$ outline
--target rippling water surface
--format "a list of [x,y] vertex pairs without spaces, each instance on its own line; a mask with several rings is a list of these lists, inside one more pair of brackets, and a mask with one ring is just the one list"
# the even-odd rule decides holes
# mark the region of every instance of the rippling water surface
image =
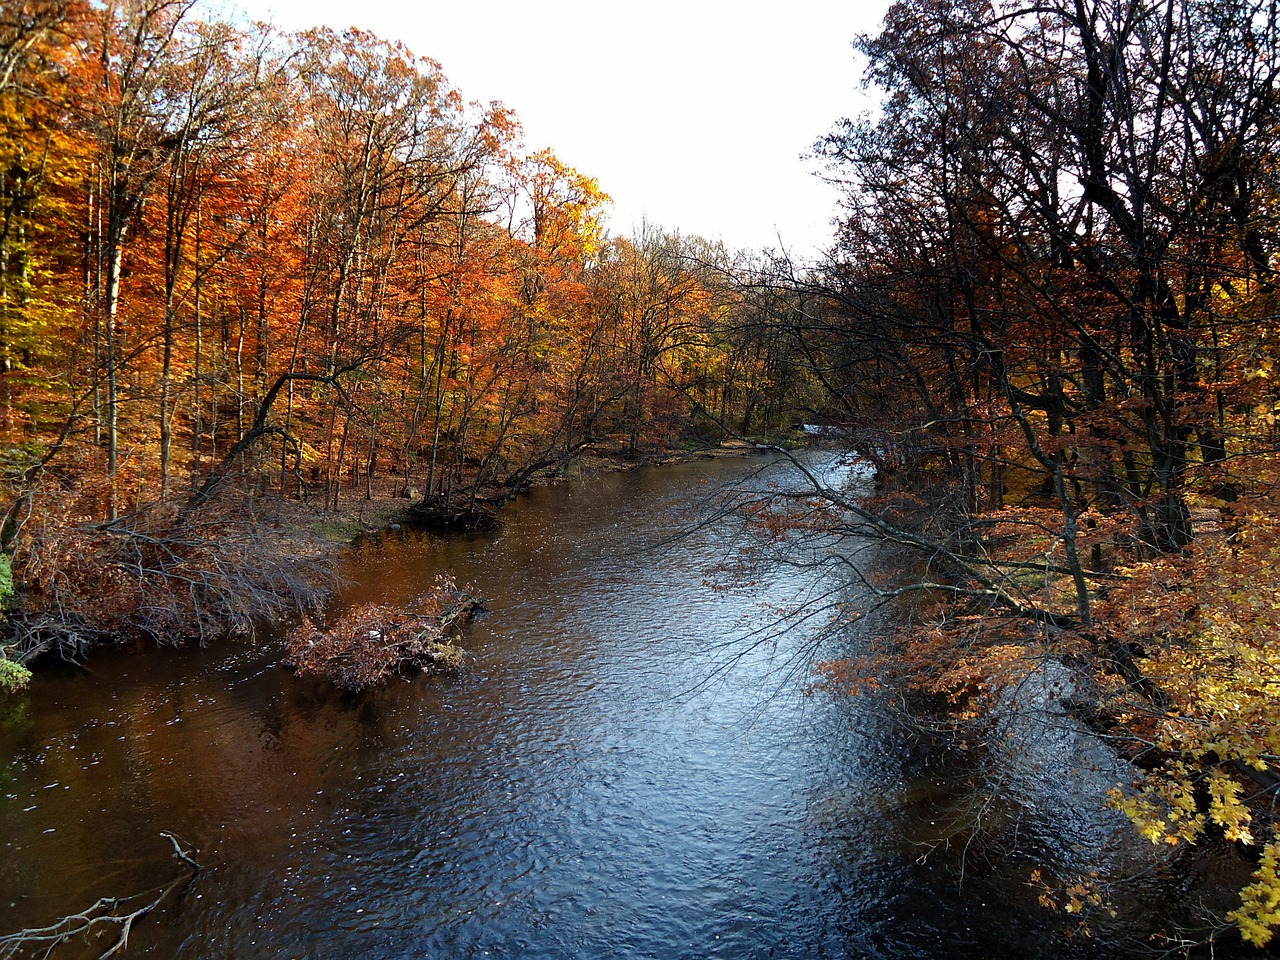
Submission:
[[[739,532],[723,524],[692,529],[700,509],[725,482],[759,482],[765,460],[748,457],[588,478],[537,491],[511,511],[501,532],[447,541],[408,532],[366,540],[352,555],[350,596],[406,605],[445,571],[490,599],[491,611],[466,631],[470,665],[458,678],[419,678],[358,699],[331,696],[274,665],[279,651],[236,647],[102,655],[81,673],[39,678],[30,697],[0,706],[0,932],[52,920],[96,900],[165,883],[177,870],[161,830],[173,830],[196,847],[205,871],[188,892],[135,930],[128,955],[255,958],[694,957],[1114,957],[1129,949],[1167,904],[1132,902],[1091,940],[1072,933],[1075,920],[1041,910],[1026,879],[1037,865],[1050,876],[1133,867],[1127,831],[1098,802],[1118,774],[1092,744],[1063,727],[1028,726],[1017,749],[946,741],[900,725],[877,699],[806,696],[812,657],[857,651],[856,632],[815,642],[803,628],[777,637],[766,629],[779,609],[817,591],[850,600],[852,590],[799,569],[766,569],[748,589],[712,591],[704,580]],[[832,454],[811,454],[811,466],[838,478],[847,470]]]

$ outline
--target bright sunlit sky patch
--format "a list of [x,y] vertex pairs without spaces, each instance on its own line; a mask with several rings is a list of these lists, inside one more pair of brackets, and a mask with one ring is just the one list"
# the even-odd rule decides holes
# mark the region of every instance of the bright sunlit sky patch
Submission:
[[722,241],[732,248],[785,247],[799,258],[813,256],[830,238],[838,194],[814,176],[815,163],[801,158],[840,116],[856,115],[868,106],[851,41],[860,32],[877,30],[888,0],[800,0],[764,5],[706,0],[619,2],[607,0],[483,0],[474,3],[389,0],[240,0],[251,15],[290,30],[319,26],[364,28],[441,63],[445,75],[467,100],[503,102],[517,112],[531,148],[551,147],[564,162],[597,179],[615,201],[608,226],[613,234],[630,235],[641,220]]

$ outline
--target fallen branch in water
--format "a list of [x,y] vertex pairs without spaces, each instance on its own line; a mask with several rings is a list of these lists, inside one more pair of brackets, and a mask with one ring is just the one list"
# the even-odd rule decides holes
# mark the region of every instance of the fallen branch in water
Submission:
[[365,604],[348,611],[329,626],[305,622],[289,634],[287,663],[294,667],[299,676],[319,677],[348,692],[359,692],[405,671],[458,669],[462,662],[464,652],[447,638],[448,632],[470,620],[483,606],[483,601],[443,581],[422,602],[427,612],[412,613],[378,604]]
[[175,858],[181,860],[190,869],[161,888],[123,898],[103,897],[85,910],[68,916],[49,926],[22,930],[0,938],[0,960],[13,960],[28,951],[47,959],[54,950],[77,937],[86,936],[102,927],[101,933],[106,933],[114,926],[116,934],[111,946],[98,959],[105,960],[125,950],[133,926],[160,905],[165,899],[189,886],[200,873],[201,867],[173,833],[164,831],[160,834],[173,845]]

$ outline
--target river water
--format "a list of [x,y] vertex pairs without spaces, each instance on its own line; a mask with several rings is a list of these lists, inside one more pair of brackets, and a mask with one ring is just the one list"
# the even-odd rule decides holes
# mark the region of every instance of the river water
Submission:
[[[986,743],[958,743],[902,720],[890,692],[859,698],[806,693],[813,658],[857,652],[857,629],[816,637],[811,623],[781,634],[770,628],[780,610],[820,596],[856,601],[856,589],[812,570],[766,566],[738,589],[711,590],[706,574],[743,534],[728,522],[697,527],[696,519],[726,483],[789,482],[787,469],[754,456],[591,477],[536,491],[511,510],[500,532],[445,540],[407,531],[368,539],[351,553],[349,598],[407,605],[445,571],[490,599],[490,611],[465,631],[469,665],[458,677],[419,677],[358,698],[336,696],[277,667],[278,647],[121,651],[95,657],[86,669],[39,676],[29,695],[0,704],[0,933],[53,920],[95,901],[161,885],[180,872],[162,830],[192,843],[204,868],[197,882],[134,930],[127,955],[202,958],[429,958],[514,957],[790,958],[1121,957],[1172,914],[1176,892],[1149,881],[1081,935],[1077,918],[1041,908],[1030,872],[1056,882],[1096,870],[1102,880],[1153,866],[1121,821],[1101,805],[1105,789],[1123,775],[1092,741],[1059,722],[997,732]],[[807,453],[811,467],[836,482],[865,483],[833,454]]]

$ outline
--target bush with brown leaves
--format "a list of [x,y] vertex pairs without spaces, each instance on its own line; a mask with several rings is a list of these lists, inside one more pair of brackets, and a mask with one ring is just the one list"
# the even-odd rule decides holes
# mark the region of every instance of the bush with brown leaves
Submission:
[[446,637],[451,628],[471,617],[481,606],[481,602],[469,594],[457,590],[450,582],[438,584],[425,601],[426,613],[411,613],[380,604],[363,604],[348,610],[327,626],[307,621],[288,634],[288,661],[300,676],[322,678],[345,692],[357,692],[386,681],[392,676],[423,670],[452,670],[460,667],[464,653]]

